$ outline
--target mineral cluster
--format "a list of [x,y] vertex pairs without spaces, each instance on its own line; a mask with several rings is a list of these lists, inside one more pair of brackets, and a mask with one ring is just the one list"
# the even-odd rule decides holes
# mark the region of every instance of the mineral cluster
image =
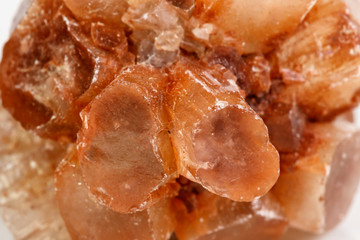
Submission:
[[22,3],[10,38],[4,48],[0,71],[1,108],[0,113],[0,212],[17,239],[132,240],[277,240],[290,227],[313,233],[321,233],[335,227],[347,213],[360,179],[360,134],[351,111],[360,100],[360,26],[343,0],[296,0],[292,1],[230,0],[29,0]]

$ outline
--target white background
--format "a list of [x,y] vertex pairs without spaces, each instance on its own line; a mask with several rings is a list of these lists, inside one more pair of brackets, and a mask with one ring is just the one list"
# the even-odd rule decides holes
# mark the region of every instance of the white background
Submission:
[[[292,231],[286,236],[285,236],[283,240],[349,240],[360,240],[360,191],[358,191],[353,205],[350,210],[349,214],[343,223],[331,232],[321,236],[314,236],[300,233]],[[4,43],[8,38],[13,16],[14,16],[18,7],[22,0],[0,0],[0,42],[1,48]],[[11,236],[0,217],[0,240],[13,240]],[[357,111],[358,121],[356,122],[360,123],[360,111]]]

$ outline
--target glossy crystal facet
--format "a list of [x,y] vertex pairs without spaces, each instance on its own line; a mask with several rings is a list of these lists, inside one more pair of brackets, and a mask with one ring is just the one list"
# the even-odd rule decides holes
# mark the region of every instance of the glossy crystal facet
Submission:
[[0,70],[0,88],[3,107],[0,111],[0,212],[16,239],[133,240],[266,240],[279,239],[289,226],[312,233],[321,233],[336,227],[347,213],[359,182],[360,170],[360,134],[351,111],[360,100],[360,30],[357,14],[359,4],[354,0],[317,0],[269,1],[223,0],[30,0],[22,4],[14,21],[10,38],[4,47]]

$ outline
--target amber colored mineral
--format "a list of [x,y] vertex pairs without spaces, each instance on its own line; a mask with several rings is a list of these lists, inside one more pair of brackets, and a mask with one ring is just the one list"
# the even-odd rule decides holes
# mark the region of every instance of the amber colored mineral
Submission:
[[72,153],[58,166],[56,177],[56,194],[61,214],[64,220],[72,239],[89,239],[100,240],[105,239],[109,240],[128,239],[159,240],[168,240],[175,228],[175,219],[171,216],[170,211],[171,204],[168,199],[163,199],[152,207],[140,212],[132,214],[123,214],[113,211],[105,206],[101,205],[94,195],[90,192],[85,183],[80,170],[76,153]]
[[281,176],[272,191],[279,200],[285,211],[286,215],[289,219],[291,226],[307,231],[320,233],[337,225],[344,217],[347,212],[354,194],[358,186],[360,175],[360,154],[359,150],[360,142],[360,131],[350,122],[343,120],[337,120],[331,123],[317,123],[307,124],[305,131],[304,142],[301,150],[293,153],[281,154],[282,168]]
[[193,240],[198,239],[204,240],[208,239],[217,240],[229,240],[250,239],[265,240],[278,239],[284,232],[287,228],[287,220],[282,211],[280,206],[274,197],[270,193],[262,198],[249,203],[239,203],[213,194],[192,183],[183,185],[178,198],[174,201],[174,205],[177,210],[176,214],[178,222],[176,229],[176,235],[179,240]]
[[0,69],[1,98],[4,109],[0,108],[0,212],[16,239],[107,240],[271,240],[279,239],[289,226],[312,233],[321,233],[335,227],[344,217],[349,208],[360,179],[360,129],[355,125],[351,110],[360,102],[360,25],[353,15],[360,12],[356,6],[351,12],[346,5],[360,6],[355,0],[296,0],[289,1],[231,0],[29,0],[24,2],[15,21],[9,41],[5,44]]
[[259,54],[252,54],[245,57],[241,56],[234,48],[224,47],[217,47],[208,52],[207,61],[211,64],[218,64],[222,65],[233,72],[237,79],[237,83],[241,89],[245,91],[246,95],[252,95],[261,96],[269,92],[271,85],[270,71],[271,71],[270,63],[268,61],[263,55]]
[[98,21],[111,26],[117,27],[121,27],[123,24],[121,20],[122,16],[127,9],[128,5],[126,0],[121,1],[115,0],[62,0],[65,4],[75,16],[78,20],[83,21],[94,22]]
[[134,67],[125,68],[111,84],[103,90],[101,94],[85,108],[81,114],[84,128],[79,132],[78,144],[80,165],[84,179],[90,190],[102,203],[119,212],[125,212],[143,210],[155,201],[159,200],[159,195],[172,194],[172,189],[167,189],[166,184],[178,176],[172,148],[168,131],[168,118],[165,111],[164,98],[167,77],[166,73],[151,66],[138,65]]
[[[83,107],[83,104],[76,104],[77,99],[85,93],[94,84],[99,92],[104,86],[98,83],[107,82],[105,86],[114,79],[115,72],[128,63],[132,62],[131,59],[123,56],[127,49],[127,43],[122,29],[114,30],[111,26],[100,28],[95,21],[91,30],[93,39],[89,36],[85,37],[77,23],[72,20],[71,14],[60,0],[36,0],[31,4],[24,17],[15,29],[10,39],[4,47],[0,73],[0,87],[2,91],[3,104],[22,125],[26,129],[32,129],[40,135],[54,139],[73,140],[80,126],[79,110]],[[123,46],[118,50],[122,53],[116,58],[113,53],[103,50],[100,46],[96,46],[97,38],[110,39],[109,35],[114,35],[119,39],[112,40]],[[112,43],[115,49],[116,44]]]
[[311,119],[322,119],[331,117],[350,108],[357,104],[360,86],[360,77],[358,68],[360,63],[360,35],[358,23],[353,20],[345,4],[340,0],[319,0],[318,2],[305,19],[301,26],[288,38],[283,42],[275,52],[278,69],[286,85],[277,97],[277,101],[289,105],[294,101]]
[[167,95],[168,109],[173,126],[171,135],[180,174],[192,180],[201,184],[210,191],[221,196],[237,201],[250,201],[257,197],[264,195],[275,183],[279,174],[279,157],[277,151],[269,141],[267,129],[261,118],[250,108],[243,98],[243,93],[236,84],[236,79],[230,71],[218,65],[210,66],[183,59],[178,62],[171,70],[171,81]]
[[197,0],[194,18],[198,19],[192,31],[194,37],[200,38],[204,38],[203,32],[208,28],[208,41],[213,45],[233,46],[241,53],[254,53],[271,50],[275,42],[294,30],[303,19],[316,2],[316,0],[305,0],[285,1],[279,0],[267,1],[257,0],[253,1],[233,0]]

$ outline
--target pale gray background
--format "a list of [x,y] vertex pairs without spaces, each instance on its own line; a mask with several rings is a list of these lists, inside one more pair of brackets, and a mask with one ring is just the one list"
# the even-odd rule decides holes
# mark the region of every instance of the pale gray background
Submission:
[[[296,232],[291,232],[283,239],[290,240],[355,240],[360,240],[360,191],[358,191],[352,207],[349,214],[343,223],[337,228],[333,231],[327,234],[317,237],[304,234],[300,234]],[[17,8],[22,1],[23,0],[0,0],[0,42],[1,48],[4,43],[7,39],[9,35],[10,28],[12,21],[14,15],[15,15]],[[0,240],[11,240],[13,239],[0,217]],[[357,121],[360,127],[360,110],[357,110]],[[359,0],[349,0],[355,2]]]

